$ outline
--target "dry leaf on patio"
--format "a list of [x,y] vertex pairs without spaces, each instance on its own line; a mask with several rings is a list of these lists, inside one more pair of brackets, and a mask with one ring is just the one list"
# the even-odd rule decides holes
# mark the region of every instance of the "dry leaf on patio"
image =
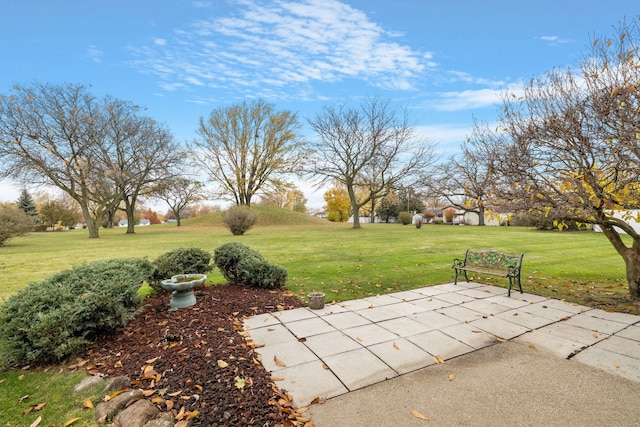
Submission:
[[397,350],[399,350],[399,348],[397,344],[395,343],[393,343],[393,348]]
[[419,412],[415,410],[412,410],[411,413],[413,416],[419,419],[426,420],[428,420],[428,418]]
[[449,381],[453,381],[455,378],[455,374],[450,374],[448,377]]
[[532,349],[536,349],[536,346],[533,344],[529,344],[528,347]]
[[438,355],[436,355],[433,357],[435,362],[439,364],[445,363],[444,359],[440,356]]
[[274,355],[274,360],[275,364],[279,367],[286,367],[286,364],[281,360],[277,358],[278,357]]

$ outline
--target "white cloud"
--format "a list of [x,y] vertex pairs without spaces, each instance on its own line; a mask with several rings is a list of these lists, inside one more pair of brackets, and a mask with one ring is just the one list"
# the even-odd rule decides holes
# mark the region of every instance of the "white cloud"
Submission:
[[87,57],[90,61],[98,63],[102,62],[102,59],[104,55],[104,52],[96,47],[95,45],[91,45],[87,48],[86,55]]
[[232,91],[248,87],[277,86],[306,91],[309,84],[316,82],[333,82],[356,79],[375,87],[405,90],[413,89],[424,70],[436,66],[431,53],[414,51],[411,47],[397,43],[394,39],[398,33],[388,32],[369,19],[365,13],[337,0],[270,1],[262,0],[248,0],[236,3],[235,14],[192,22],[190,27],[176,30],[173,37],[154,39],[151,45],[133,50],[138,57],[134,63],[140,69],[160,76],[168,87],[175,88],[176,84],[222,86]]
[[538,39],[547,43],[548,45],[553,46],[560,44],[564,44],[569,43],[569,40],[553,35],[544,35],[539,37],[538,38]]
[[484,88],[486,89],[458,91],[453,91],[440,93],[436,104],[435,109],[442,111],[453,111],[472,110],[480,108],[484,108],[496,105],[500,102],[500,96],[501,90]]

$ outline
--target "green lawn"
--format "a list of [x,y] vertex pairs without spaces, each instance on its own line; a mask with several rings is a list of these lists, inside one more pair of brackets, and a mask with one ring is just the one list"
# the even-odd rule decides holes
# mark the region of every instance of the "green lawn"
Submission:
[[[288,214],[278,217],[279,212],[260,207],[261,223],[266,224],[288,222],[290,226],[258,225],[243,236],[233,236],[219,224],[219,215],[186,221],[182,227],[171,225],[137,227],[135,235],[125,235],[123,229],[101,230],[101,239],[89,239],[85,230],[54,233],[35,233],[13,240],[0,249],[0,299],[4,299],[30,282],[40,280],[53,273],[79,263],[108,258],[129,256],[154,258],[176,247],[198,247],[212,252],[217,246],[229,241],[241,241],[261,252],[270,261],[284,266],[289,272],[288,288],[302,297],[311,291],[324,291],[329,300],[342,300],[448,282],[453,278],[451,263],[453,258],[463,256],[466,248],[482,249],[493,248],[512,253],[524,253],[523,282],[526,291],[583,303],[634,312],[637,308],[629,303],[623,261],[601,233],[589,232],[544,232],[529,228],[426,225],[419,229],[395,224],[365,224],[361,230],[352,230],[349,224],[335,224],[324,221],[308,221],[306,217]],[[223,282],[222,276],[214,270],[207,283],[214,284]],[[489,276],[481,280],[504,285],[506,280]]]
[[[271,262],[284,266],[289,272],[288,288],[302,298],[312,291],[324,291],[329,300],[343,300],[449,282],[453,279],[452,258],[463,256],[466,248],[481,249],[494,248],[505,252],[525,254],[522,273],[524,291],[602,308],[640,314],[640,306],[629,301],[623,262],[602,234],[590,232],[542,232],[530,228],[427,225],[420,228],[395,224],[364,224],[361,230],[352,230],[349,224],[335,224],[273,209],[259,208],[260,224],[242,236],[232,236],[221,224],[220,214],[186,221],[182,227],[171,225],[137,227],[135,235],[125,235],[123,229],[101,230],[101,239],[88,239],[87,232],[82,230],[54,233],[35,233],[12,240],[0,250],[0,299],[4,299],[32,282],[79,263],[114,257],[147,257],[152,260],[161,254],[178,247],[197,247],[210,251],[225,242],[240,241],[256,249]],[[59,374],[56,367],[46,372],[13,370],[0,373],[0,423],[7,425],[28,425],[43,414],[43,425],[62,424],[76,417],[82,418],[73,426],[95,426],[91,413],[81,409],[82,401],[68,398],[79,374]],[[47,400],[46,412],[21,415],[24,408]],[[506,280],[490,276],[475,278],[482,282],[506,286]],[[223,277],[216,270],[209,275],[208,284],[223,283]],[[30,395],[30,401],[17,402],[24,395]]]

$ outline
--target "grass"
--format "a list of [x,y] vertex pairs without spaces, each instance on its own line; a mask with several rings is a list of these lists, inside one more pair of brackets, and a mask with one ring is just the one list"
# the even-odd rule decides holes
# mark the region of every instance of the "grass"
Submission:
[[[222,243],[240,241],[259,251],[269,261],[283,266],[289,271],[288,288],[303,299],[311,291],[326,292],[328,300],[344,300],[449,282],[454,278],[451,266],[453,257],[462,257],[466,248],[481,249],[493,248],[512,253],[523,253],[523,287],[527,292],[617,311],[640,314],[640,305],[630,302],[623,261],[601,233],[589,232],[542,232],[531,228],[478,227],[425,225],[421,229],[395,224],[364,224],[361,230],[352,230],[349,224],[336,224],[280,209],[258,207],[259,224],[242,236],[234,236],[222,226],[221,213],[184,221],[181,228],[173,224],[136,228],[136,235],[125,235],[123,229],[100,230],[101,239],[88,239],[86,231],[80,230],[58,233],[34,233],[11,241],[0,250],[0,301],[32,282],[79,263],[114,257],[147,257],[152,260],[169,250],[180,247],[198,247],[212,252]],[[82,417],[74,426],[95,426],[89,411],[78,410],[82,403],[71,398],[71,389],[78,379],[68,374],[61,375],[38,371],[8,371],[0,373],[0,423],[7,425],[29,425],[36,416],[32,413],[23,417],[21,406],[16,403],[21,396],[30,395],[30,404],[40,403],[39,392],[49,405],[42,411],[43,425],[63,425],[67,419]],[[474,278],[478,281],[507,287],[505,279],[490,276]],[[209,275],[208,284],[224,283],[224,279],[216,270]],[[55,396],[64,396],[59,402],[54,402]]]

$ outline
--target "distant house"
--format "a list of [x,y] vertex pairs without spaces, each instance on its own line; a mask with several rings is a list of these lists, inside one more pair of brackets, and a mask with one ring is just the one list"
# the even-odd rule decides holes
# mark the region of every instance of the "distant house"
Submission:
[[[139,223],[136,225],[141,226],[147,226],[151,225],[151,223],[149,219],[140,219]],[[118,226],[121,227],[127,227],[128,225],[128,221],[129,220],[123,219],[118,222]]]

